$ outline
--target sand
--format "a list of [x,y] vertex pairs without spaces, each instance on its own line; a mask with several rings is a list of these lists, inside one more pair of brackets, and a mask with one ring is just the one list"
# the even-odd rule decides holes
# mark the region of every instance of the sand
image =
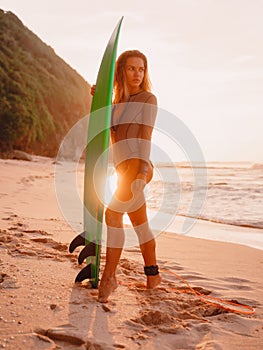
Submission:
[[[258,349],[263,349],[263,251],[238,244],[212,241],[164,232],[157,237],[157,247],[158,262],[162,272],[163,283],[156,290],[150,291],[145,289],[142,259],[138,247],[127,248],[123,253],[118,272],[119,285],[107,304],[97,303],[97,289],[90,289],[87,283],[74,284],[74,279],[80,268],[77,264],[77,252],[73,254],[68,253],[69,242],[76,234],[63,218],[57,203],[54,186],[54,160],[46,158],[34,157],[32,162],[13,160],[0,160],[1,181],[0,186],[1,207],[0,224],[0,349],[180,349],[213,350]],[[225,310],[217,305],[208,304],[190,292],[189,288],[177,278],[175,273],[186,280],[195,291],[212,297],[230,300],[253,307],[256,313],[249,315]],[[202,234],[209,235],[210,231],[234,230],[230,226],[200,222],[195,231],[202,230]],[[102,267],[105,261],[105,250],[102,249]],[[235,227],[235,235],[240,228]],[[241,307],[239,311],[246,311]]]

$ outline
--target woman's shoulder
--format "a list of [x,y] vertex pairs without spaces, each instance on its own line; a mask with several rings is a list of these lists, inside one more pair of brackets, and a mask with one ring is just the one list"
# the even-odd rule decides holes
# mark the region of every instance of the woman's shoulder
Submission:
[[147,100],[144,102],[147,103],[157,105],[157,100],[156,96],[152,93],[151,92],[147,92]]
[[133,103],[134,102],[140,102],[152,104],[157,105],[157,99],[155,95],[151,92],[147,91],[143,91],[137,94],[132,96]]

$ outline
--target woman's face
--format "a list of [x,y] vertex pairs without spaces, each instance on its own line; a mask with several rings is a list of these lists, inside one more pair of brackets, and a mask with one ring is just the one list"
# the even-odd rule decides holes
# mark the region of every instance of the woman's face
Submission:
[[138,57],[129,57],[126,62],[125,68],[126,80],[128,87],[129,91],[134,91],[139,90],[139,89],[144,77],[145,68],[143,59]]

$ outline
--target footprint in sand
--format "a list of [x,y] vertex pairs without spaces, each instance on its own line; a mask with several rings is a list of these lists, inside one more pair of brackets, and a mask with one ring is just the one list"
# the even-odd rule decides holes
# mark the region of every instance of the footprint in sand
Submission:
[[172,265],[167,263],[167,261],[161,261],[163,260],[159,261],[160,266],[162,266],[168,269],[173,270],[180,271],[185,270],[183,269],[185,268],[180,265],[175,263],[173,264]]
[[0,289],[15,289],[20,288],[17,286],[17,282],[16,278],[12,277],[7,274],[2,272],[1,274],[0,272]]
[[168,312],[155,310],[156,311],[150,310],[144,310],[146,311],[142,311],[140,317],[137,318],[132,320],[133,322],[141,324],[148,326],[151,326],[165,324],[174,322],[174,318]]
[[38,243],[42,243],[54,249],[63,252],[61,251],[66,251],[68,250],[68,246],[65,244],[60,243],[53,240],[52,239],[43,237],[44,238],[39,237],[41,238],[31,238],[31,241]]
[[24,233],[33,234],[43,236],[50,236],[52,235],[47,232],[43,230],[23,230]]
[[250,284],[254,282],[251,281],[246,279],[234,277],[226,277],[224,278],[218,278],[221,280],[232,283],[238,283],[236,284],[243,283],[248,283]]
[[14,349],[19,350],[28,349],[49,350],[53,350],[57,349],[57,345],[50,339],[49,338],[42,335],[32,333],[30,334],[15,335],[8,339],[3,340],[0,344],[0,348],[5,348],[5,350],[12,350]]
[[224,278],[219,278],[219,280],[221,280],[225,282],[227,282],[227,287],[228,289],[237,290],[241,290],[246,291],[253,290],[253,287],[252,289],[251,284],[253,284],[253,281],[250,281],[246,279],[234,277],[228,277]]

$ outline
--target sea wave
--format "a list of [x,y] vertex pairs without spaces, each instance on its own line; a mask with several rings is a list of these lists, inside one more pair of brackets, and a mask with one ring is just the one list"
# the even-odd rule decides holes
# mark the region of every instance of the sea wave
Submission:
[[263,163],[254,163],[251,167],[251,169],[256,170],[258,170],[263,169]]
[[174,167],[180,169],[189,169],[193,168],[210,169],[210,170],[217,169],[225,170],[229,169],[240,170],[255,169],[262,169],[263,167],[263,163],[253,163],[249,161],[235,162],[201,162],[191,162],[184,161],[180,162],[169,162],[171,163],[163,162],[157,162],[153,164],[158,168],[172,168]]
[[[198,174],[199,177],[196,182],[192,170],[183,168],[178,170],[177,177],[174,176],[174,170],[169,167],[162,170],[163,177],[162,181],[157,176],[149,185],[148,197],[147,199],[149,208],[153,210],[161,210],[164,214],[188,216],[219,223],[261,229],[263,229],[262,213],[263,201],[263,181],[262,172],[251,170],[251,164],[247,163],[241,172],[238,167],[226,168],[220,164],[219,168],[209,169],[208,172],[207,183],[203,183],[200,178],[203,174]],[[193,204],[198,206],[200,212],[194,211]],[[235,166],[240,166],[240,163],[235,163]],[[256,168],[260,168],[257,164]],[[203,208],[201,213],[200,208]]]
[[202,215],[198,217],[188,216],[189,215],[178,214],[181,216],[189,217],[206,221],[213,222],[221,224],[224,224],[237,226],[250,228],[259,229],[263,229],[263,221],[243,220],[238,220],[226,219],[228,218],[221,219],[210,217],[209,217]]

